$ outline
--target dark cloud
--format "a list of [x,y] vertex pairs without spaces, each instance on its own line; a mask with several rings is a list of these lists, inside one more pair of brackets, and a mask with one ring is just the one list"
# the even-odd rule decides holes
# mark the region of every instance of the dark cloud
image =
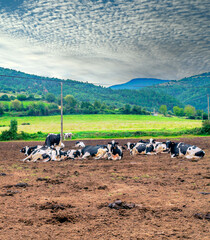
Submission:
[[[125,0],[89,0],[83,1],[74,0],[70,1],[60,0],[17,1],[13,0],[10,5],[19,4],[14,13],[1,6],[0,11],[0,34],[7,37],[0,39],[0,44],[4,43],[7,49],[11,48],[10,52],[14,51],[12,41],[17,41],[24,46],[22,55],[25,61],[31,61],[31,67],[27,70],[23,63],[14,54],[8,67],[12,68],[12,64],[27,72],[32,71],[39,74],[40,65],[46,75],[51,75],[53,65],[55,77],[68,77],[83,81],[102,82],[125,82],[134,77],[154,77],[168,79],[174,79],[209,71],[209,62],[210,50],[209,39],[210,35],[209,20],[209,0],[201,0],[182,1],[178,0],[165,1],[149,0],[135,0],[131,1]],[[6,46],[7,38],[11,39]],[[42,67],[47,58],[47,63]],[[36,61],[38,54],[40,59]]]

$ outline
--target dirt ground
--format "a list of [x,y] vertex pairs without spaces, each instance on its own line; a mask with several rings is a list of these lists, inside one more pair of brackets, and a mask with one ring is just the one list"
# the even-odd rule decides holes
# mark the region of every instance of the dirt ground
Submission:
[[[16,239],[71,239],[104,239],[108,240],[145,239],[184,239],[205,240],[210,239],[209,231],[210,223],[206,218],[209,212],[210,190],[210,167],[209,163],[210,157],[210,137],[201,138],[179,139],[182,141],[199,146],[206,152],[206,156],[197,162],[184,159],[171,159],[169,154],[163,154],[151,156],[139,155],[134,157],[130,156],[128,151],[124,151],[124,158],[119,161],[89,159],[85,160],[69,160],[60,162],[34,163],[24,163],[20,161],[25,156],[18,151],[26,145],[33,146],[44,142],[16,142],[0,143],[0,239],[9,240]],[[125,204],[130,204],[131,208],[114,209],[107,206],[119,199]],[[107,143],[109,140],[83,141],[87,145],[92,144]],[[65,141],[65,150],[74,148],[75,141]],[[122,145],[128,141],[122,139],[118,141]]]

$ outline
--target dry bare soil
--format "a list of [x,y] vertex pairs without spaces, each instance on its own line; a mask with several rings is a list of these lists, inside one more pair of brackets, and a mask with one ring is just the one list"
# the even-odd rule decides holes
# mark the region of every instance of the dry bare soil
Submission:
[[[25,145],[33,146],[41,142],[16,142],[0,143],[0,239],[8,240],[15,239],[113,239],[197,239],[206,240],[210,238],[209,231],[210,224],[207,215],[209,211],[210,189],[210,167],[209,163],[210,157],[210,136],[205,138],[181,139],[181,141],[196,145],[204,149],[206,156],[198,162],[182,159],[171,159],[168,153],[152,156],[139,155],[132,158],[126,150],[122,160],[118,161],[89,159],[85,160],[69,160],[60,162],[34,163],[25,163],[18,161],[25,157],[18,151]],[[113,209],[107,206],[119,199],[125,204],[130,204],[131,208]],[[107,143],[108,140],[83,141],[87,144]],[[65,141],[66,149],[72,149],[76,141]],[[120,145],[124,144],[127,140],[119,140]]]

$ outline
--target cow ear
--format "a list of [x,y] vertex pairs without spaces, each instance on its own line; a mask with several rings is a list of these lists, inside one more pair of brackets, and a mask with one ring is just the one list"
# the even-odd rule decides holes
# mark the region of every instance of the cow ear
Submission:
[[120,144],[117,142],[115,142],[115,144]]
[[113,144],[110,142],[108,142],[108,144]]
[[123,145],[122,148],[122,149],[126,149]]

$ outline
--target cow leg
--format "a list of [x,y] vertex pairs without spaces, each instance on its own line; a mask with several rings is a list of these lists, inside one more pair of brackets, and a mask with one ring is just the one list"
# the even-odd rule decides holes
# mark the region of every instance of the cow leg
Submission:
[[82,159],[85,159],[91,155],[89,154],[91,153],[87,152],[82,156]]
[[39,153],[35,154],[32,158],[32,162],[36,162],[37,160],[42,158],[42,155]]
[[19,160],[25,162],[30,160],[31,159],[31,155],[27,156],[25,159]]
[[107,152],[107,150],[105,149],[100,149],[99,153],[95,156],[98,156],[94,158],[97,159],[97,160],[103,157]]

